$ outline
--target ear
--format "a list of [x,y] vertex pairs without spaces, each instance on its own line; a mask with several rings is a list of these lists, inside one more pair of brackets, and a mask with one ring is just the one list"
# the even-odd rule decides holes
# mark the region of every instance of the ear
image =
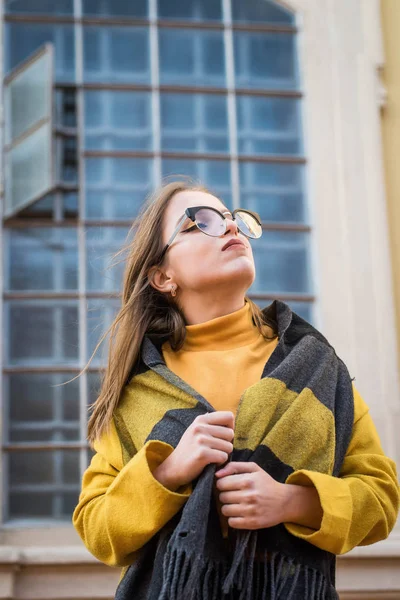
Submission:
[[162,293],[170,293],[172,286],[176,285],[172,277],[165,273],[160,267],[154,266],[149,270],[148,279],[151,286],[158,291]]

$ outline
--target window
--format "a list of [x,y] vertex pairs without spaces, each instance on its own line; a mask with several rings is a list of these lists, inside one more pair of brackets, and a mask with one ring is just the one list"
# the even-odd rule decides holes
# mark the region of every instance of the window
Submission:
[[[13,116],[7,118],[7,170],[16,174],[3,224],[5,356],[3,368],[7,436],[4,443],[6,492],[4,520],[69,520],[79,492],[80,478],[90,456],[85,439],[87,406],[96,399],[104,356],[101,352],[83,378],[61,386],[83,367],[118,308],[123,265],[112,266],[114,253],[119,249],[146,195],[165,175],[190,175],[205,182],[232,209],[240,205],[260,213],[265,235],[253,244],[258,277],[249,293],[263,307],[275,297],[283,298],[308,319],[313,319],[312,274],[310,270],[310,232],[305,183],[307,166],[303,143],[301,86],[298,63],[295,15],[273,0],[158,0],[152,3],[152,16],[147,0],[109,0],[51,1],[6,0],[5,70],[9,72],[48,42],[54,50],[54,78],[50,79],[42,65],[26,76],[25,86],[32,85],[27,108],[23,92],[9,86],[7,100]],[[40,179],[46,159],[54,164],[52,186]],[[18,145],[21,133],[39,121],[40,125]],[[53,152],[45,154],[47,135],[52,135]],[[79,4],[81,16],[73,14]]]

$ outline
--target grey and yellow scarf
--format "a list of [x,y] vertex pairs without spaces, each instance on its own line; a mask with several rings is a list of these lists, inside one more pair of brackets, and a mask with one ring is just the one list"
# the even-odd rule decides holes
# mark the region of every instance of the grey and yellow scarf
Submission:
[[[194,483],[193,491],[182,510],[136,553],[136,560],[125,572],[116,592],[115,600],[279,600],[325,600],[338,598],[335,588],[335,556],[291,535],[283,525],[254,531],[230,529],[228,539],[223,538],[213,494],[216,465],[209,465]],[[260,381],[248,388],[242,396],[236,418],[234,445],[231,460],[255,462],[277,480],[283,483],[293,471],[304,468],[338,477],[350,439],[354,415],[352,382],[346,367],[323,336],[282,302],[274,301],[263,313],[277,323],[279,342],[264,368]],[[163,340],[145,336],[141,350],[141,357],[130,384],[130,398],[135,397],[135,406],[121,401],[114,416],[126,464],[146,440],[159,440],[176,447],[186,429],[198,415],[215,410],[208,401],[167,368],[160,351]]]

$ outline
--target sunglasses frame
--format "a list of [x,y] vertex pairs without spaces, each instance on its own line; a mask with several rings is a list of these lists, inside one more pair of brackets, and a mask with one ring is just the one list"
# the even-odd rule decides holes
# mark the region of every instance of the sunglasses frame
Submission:
[[[178,223],[166,246],[163,248],[159,262],[161,262],[172,243],[180,231],[183,224],[188,218],[195,224],[201,232],[212,237],[220,237],[208,234],[199,227],[197,226],[196,219],[196,213],[201,209],[207,209],[216,212],[222,219],[225,223],[225,231],[220,235],[223,235],[226,231],[226,220],[227,218],[224,213],[213,207],[203,205],[199,206],[186,208],[184,214]],[[256,212],[241,208],[236,208],[233,212],[227,211],[225,212],[231,216],[232,220],[235,220],[236,213],[243,212],[252,216],[261,227],[262,225],[260,217]],[[248,238],[253,239],[257,239],[247,235],[243,232],[241,230],[238,225],[239,231]]]

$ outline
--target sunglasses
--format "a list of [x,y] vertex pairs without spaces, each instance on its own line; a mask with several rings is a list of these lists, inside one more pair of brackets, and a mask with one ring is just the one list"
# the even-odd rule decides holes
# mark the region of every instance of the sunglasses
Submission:
[[[184,214],[178,222],[177,226],[168,242],[161,253],[160,262],[164,258],[165,254],[180,231],[183,224],[188,218],[195,224],[181,233],[185,233],[193,230],[197,228],[205,234],[214,237],[220,237],[227,231],[227,219],[225,215],[216,209],[208,206],[198,206],[192,207],[186,209]],[[235,221],[240,232],[247,237],[253,239],[261,238],[262,230],[261,220],[258,214],[252,211],[238,208],[231,213],[227,211],[227,214]]]

